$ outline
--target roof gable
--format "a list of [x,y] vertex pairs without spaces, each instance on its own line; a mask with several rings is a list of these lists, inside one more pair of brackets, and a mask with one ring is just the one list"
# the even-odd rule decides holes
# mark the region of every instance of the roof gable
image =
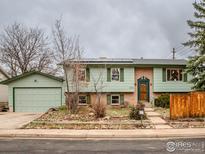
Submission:
[[8,84],[12,82],[15,82],[16,81],[35,74],[41,75],[46,77],[57,81],[62,82],[64,81],[62,78],[51,75],[37,71],[30,71],[32,72],[27,72],[12,78],[5,80],[1,82],[0,83],[1,84]]

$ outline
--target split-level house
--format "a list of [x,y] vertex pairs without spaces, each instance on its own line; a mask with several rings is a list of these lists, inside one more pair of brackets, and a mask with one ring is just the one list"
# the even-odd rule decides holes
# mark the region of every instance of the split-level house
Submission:
[[[184,69],[186,66],[186,60],[155,59],[136,59],[114,58],[115,59],[107,58],[89,58],[87,59],[83,59],[80,61],[85,67],[80,70],[80,89],[79,104],[88,104],[93,102],[96,98],[96,86],[97,88],[97,92],[101,94],[101,98],[103,102],[109,105],[114,105],[135,104],[141,101],[145,101],[150,102],[154,100],[154,98],[163,93],[187,92],[191,91],[191,84],[188,83],[188,81],[191,77],[188,75],[183,73]],[[72,72],[68,71],[68,76]],[[65,66],[70,70],[68,65]]]
[[[141,101],[145,101],[150,102],[154,100],[154,98],[163,93],[187,92],[191,91],[191,84],[188,83],[190,76],[182,72],[186,66],[186,60],[154,59],[127,59],[123,58],[121,59],[117,58],[113,59],[107,58],[91,58],[89,59],[83,59],[80,61],[83,65],[79,73],[80,84],[79,91],[80,92],[79,99],[79,105],[86,105],[95,102],[96,98],[96,88],[99,95],[101,92],[101,99],[105,104],[112,105],[136,104]],[[50,75],[41,72],[31,71],[33,72],[28,72],[10,79],[0,82],[0,84],[8,85],[9,107],[10,111],[17,112],[46,112],[49,108],[63,105],[65,101],[64,93],[66,92],[66,82],[61,78]],[[69,77],[72,73],[72,72],[67,62],[64,67],[68,69],[67,74]],[[72,93],[72,88],[70,84],[70,89]]]

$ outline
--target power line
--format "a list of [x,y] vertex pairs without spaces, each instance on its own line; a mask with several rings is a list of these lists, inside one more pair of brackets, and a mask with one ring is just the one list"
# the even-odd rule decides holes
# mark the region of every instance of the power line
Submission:
[[189,48],[188,50],[186,49],[180,52],[177,52],[178,55],[184,55],[186,53],[188,53],[186,52],[191,50]]
[[190,56],[193,56],[195,52],[192,48],[191,50],[186,50],[184,54],[177,54],[177,57],[181,57],[186,58]]
[[185,47],[182,45],[180,45],[174,48],[177,50],[180,50]]

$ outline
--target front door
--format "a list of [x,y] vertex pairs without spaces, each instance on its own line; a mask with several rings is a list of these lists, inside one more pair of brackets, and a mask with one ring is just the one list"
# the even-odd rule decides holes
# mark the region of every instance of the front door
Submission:
[[138,101],[145,101],[149,102],[149,79],[148,79],[144,77],[143,77],[139,79],[138,80]]

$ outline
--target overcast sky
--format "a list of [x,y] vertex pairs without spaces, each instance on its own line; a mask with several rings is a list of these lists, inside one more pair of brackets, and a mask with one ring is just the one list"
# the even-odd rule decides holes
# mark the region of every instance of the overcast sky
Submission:
[[193,9],[192,4],[195,0],[0,0],[0,30],[2,30],[4,26],[17,22],[30,26],[37,26],[46,30],[47,33],[51,33],[51,29],[56,19],[63,15],[63,23],[66,30],[69,35],[80,34],[80,40],[85,52],[85,57],[99,57],[138,58],[142,57],[147,58],[168,58],[173,47],[177,47],[188,39],[187,33],[191,29],[186,25],[186,20],[193,18]]

